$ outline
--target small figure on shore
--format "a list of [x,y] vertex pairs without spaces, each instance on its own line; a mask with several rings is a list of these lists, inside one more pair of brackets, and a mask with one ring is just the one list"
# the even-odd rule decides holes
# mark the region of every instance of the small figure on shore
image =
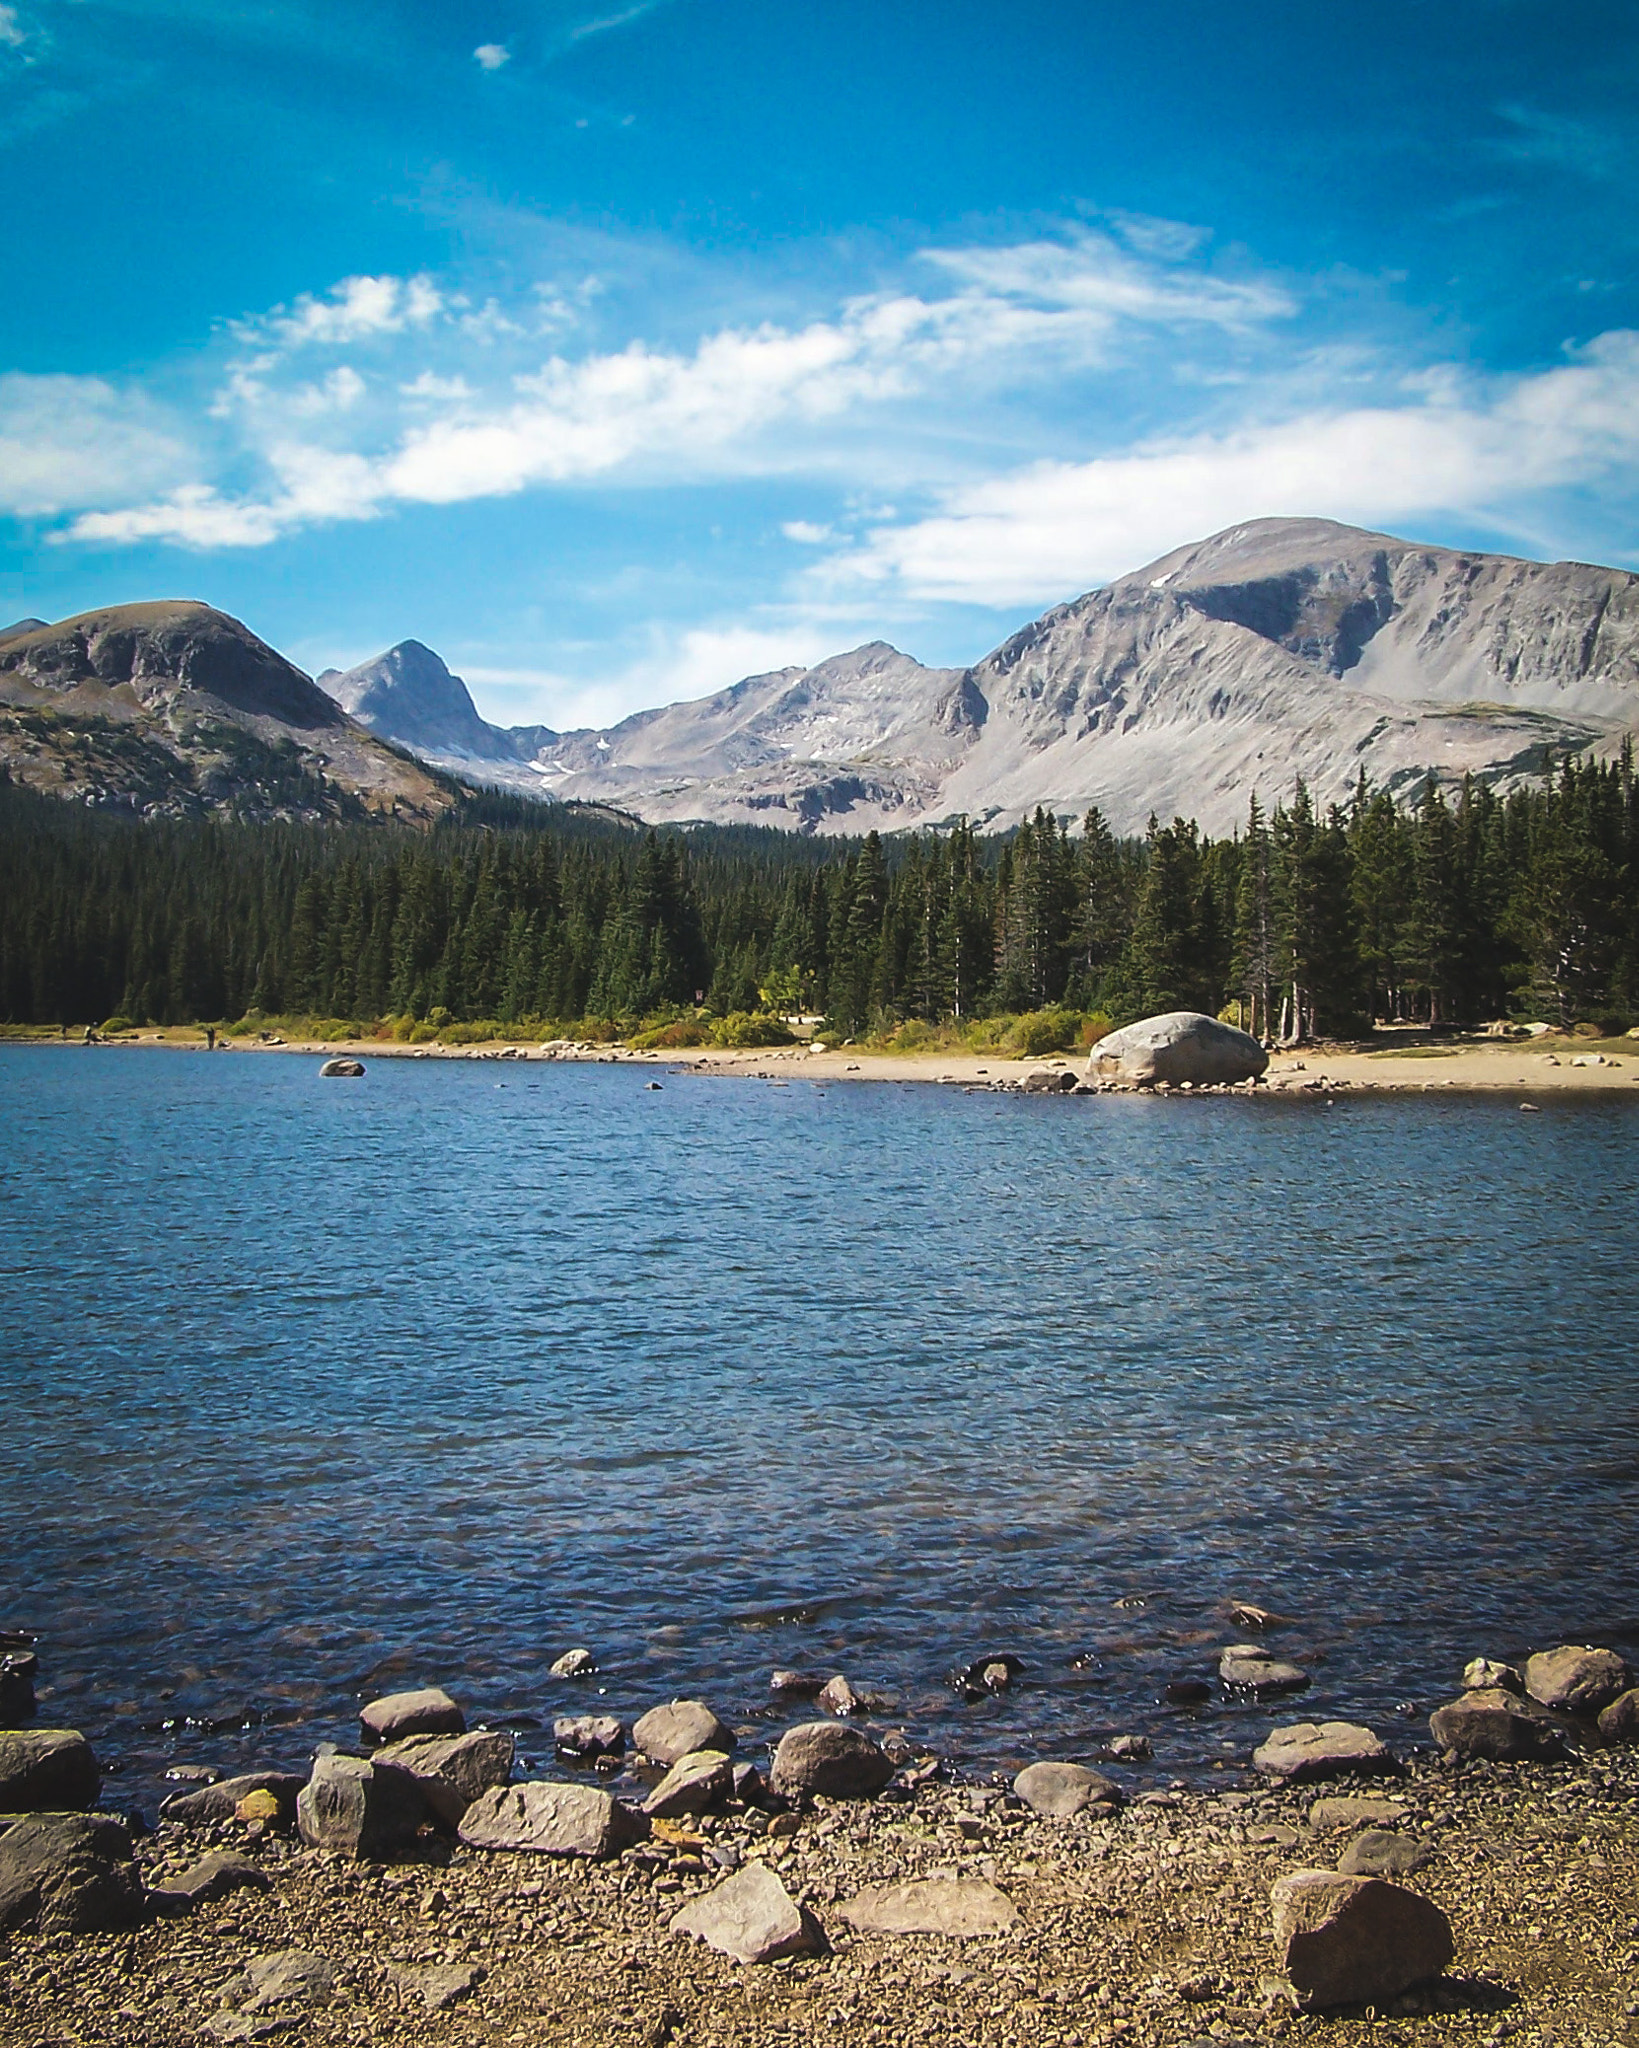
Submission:
[[207,1050],[213,1053],[216,1048],[217,1040],[216,1028],[212,1025],[206,1025],[205,1032],[207,1043]]
[[93,1046],[100,1043],[100,1036],[94,1026],[88,1024],[85,1028],[83,1043],[87,1046]]

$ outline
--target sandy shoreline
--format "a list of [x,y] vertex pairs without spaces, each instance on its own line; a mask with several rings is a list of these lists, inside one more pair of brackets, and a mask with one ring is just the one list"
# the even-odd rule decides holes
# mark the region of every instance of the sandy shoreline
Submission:
[[[375,1039],[262,1041],[240,1038],[218,1040],[218,1051],[352,1056],[361,1059],[431,1059],[626,1064],[689,1074],[832,1082],[898,1082],[1018,1090],[1031,1075],[1083,1078],[1085,1054],[1030,1058],[962,1052],[895,1054],[843,1047],[814,1052],[802,1046],[750,1050],[696,1049],[645,1052],[617,1045],[543,1049],[538,1040],[496,1041],[474,1046],[412,1045]],[[1256,1090],[1237,1088],[1236,1094],[1414,1093],[1449,1090],[1511,1093],[1526,1099],[1542,1094],[1639,1092],[1639,1040],[1600,1041],[1557,1036],[1549,1040],[1384,1046],[1319,1046],[1275,1054]],[[207,1049],[196,1027],[136,1031],[92,1050],[159,1047],[200,1052]],[[40,1037],[6,1042],[83,1048],[78,1041]]]

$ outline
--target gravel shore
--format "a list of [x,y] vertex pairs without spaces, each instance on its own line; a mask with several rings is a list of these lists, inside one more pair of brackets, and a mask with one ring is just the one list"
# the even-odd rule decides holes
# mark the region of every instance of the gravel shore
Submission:
[[[763,2043],[1229,2044],[1271,2041],[1586,2048],[1639,2041],[1639,1756],[1629,1750],[1557,1765],[1424,1764],[1397,1781],[1214,1793],[1153,1792],[1108,1818],[1039,1819],[998,1786],[929,1784],[871,1803],[818,1801],[799,1817],[732,1809],[679,1830],[698,1837],[596,1863],[478,1851],[425,1837],[411,1862],[357,1865],[237,1823],[192,1832],[168,1822],[137,1848],[148,1883],[176,1874],[214,1844],[248,1854],[269,1881],[122,1935],[0,1936],[0,2043],[119,2043],[124,2048],[255,2038],[344,2043],[738,2048]],[[1398,1881],[1440,1904],[1453,1923],[1457,1956],[1447,1976],[1376,2011],[1294,2012],[1270,1940],[1270,1885],[1288,1870],[1336,1866],[1360,1824],[1315,1825],[1317,1802],[1351,1792],[1402,1804],[1390,1827],[1428,1859]],[[746,1860],[766,1860],[824,1928],[828,1953],[743,1966],[670,1929],[678,1909]],[[867,1885],[943,1875],[990,1879],[1018,1908],[1011,1931],[969,1939],[853,1934],[840,1909]],[[235,1982],[255,1958],[293,1950],[325,1959],[335,1978],[318,2002],[255,2012],[235,2010]]]

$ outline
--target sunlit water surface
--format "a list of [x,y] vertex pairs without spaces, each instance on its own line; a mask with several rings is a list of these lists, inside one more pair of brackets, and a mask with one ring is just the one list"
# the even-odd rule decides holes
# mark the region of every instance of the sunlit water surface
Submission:
[[[1296,1618],[1272,1640],[1314,1662],[1304,1716],[1360,1718],[1409,1743],[1468,1657],[1575,1639],[1639,1646],[1639,1294],[1634,1278],[1639,1102],[1417,1097],[1323,1102],[990,1096],[928,1085],[777,1085],[612,1067],[373,1059],[363,1082],[322,1082],[306,1057],[0,1049],[0,1624],[39,1632],[43,1720],[83,1726],[118,1771],[110,1795],[150,1804],[167,1764],[304,1758],[317,1738],[347,1738],[362,1694],[438,1680],[548,1761],[553,1714],[704,1693],[727,1718],[777,1734],[770,1668],[808,1666],[898,1695],[893,1725],[975,1769],[1095,1751],[1114,1732],[1149,1732],[1161,1779],[1243,1759],[1272,1713],[1220,1698],[1194,1712],[1161,1702],[1169,1678],[1211,1674],[1234,1598]],[[947,1675],[985,1651],[1012,1651],[1028,1666],[1010,1697],[961,1705]],[[595,1682],[552,1680],[549,1662],[578,1643],[599,1656]]]

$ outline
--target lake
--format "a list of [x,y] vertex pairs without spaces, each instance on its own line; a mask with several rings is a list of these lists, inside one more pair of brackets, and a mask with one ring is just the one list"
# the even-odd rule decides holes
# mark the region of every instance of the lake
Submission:
[[[1548,1099],[1527,1118],[1511,1096],[1271,1100],[1005,1096],[930,1085],[777,1085],[628,1066],[373,1059],[363,1082],[321,1081],[309,1057],[9,1046],[0,1050],[0,1625],[39,1633],[42,1722],[82,1726],[118,1773],[105,1796],[151,1807],[168,1764],[302,1761],[318,1738],[349,1739],[361,1695],[439,1681],[545,1761],[552,1715],[702,1693],[729,1720],[779,1733],[769,1670],[801,1665],[895,1694],[912,1738],[979,1771],[1096,1749],[1119,1731],[1152,1736],[1151,1783],[1237,1765],[1274,1719],[1356,1717],[1409,1744],[1471,1657],[1589,1639],[1639,1649],[1639,1375],[1634,1271],[1639,1101]],[[1237,1599],[1293,1618],[1267,1640],[1313,1665],[1314,1685],[1289,1707],[1165,1705],[1168,1680],[1212,1674]],[[948,1674],[988,1651],[1024,1660],[1014,1692],[964,1705]],[[593,1682],[550,1679],[550,1661],[584,1643],[603,1667]]]

